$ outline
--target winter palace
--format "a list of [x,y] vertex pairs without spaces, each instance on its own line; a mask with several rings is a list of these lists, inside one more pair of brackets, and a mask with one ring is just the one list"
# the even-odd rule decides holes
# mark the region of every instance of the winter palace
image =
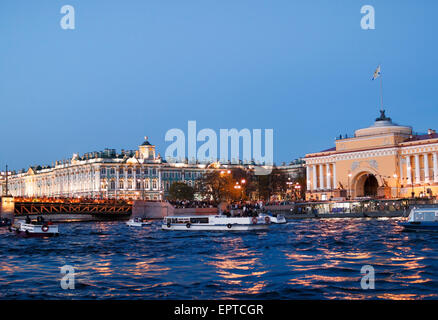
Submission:
[[[21,197],[55,197],[129,199],[162,200],[173,182],[181,181],[193,186],[207,169],[216,169],[221,170],[242,167],[242,164],[223,164],[215,163],[207,164],[193,163],[169,163],[156,154],[155,146],[150,144],[146,137],[144,142],[139,146],[138,150],[121,150],[120,154],[113,149],[106,149],[102,152],[85,153],[82,157],[75,153],[70,160],[58,161],[51,166],[38,166],[30,167],[27,171],[9,172],[8,179],[8,190],[11,195]],[[302,162],[285,165],[284,169],[292,179],[304,170]],[[5,173],[3,171],[0,186],[0,194],[5,194]],[[255,165],[244,165],[250,168]]]

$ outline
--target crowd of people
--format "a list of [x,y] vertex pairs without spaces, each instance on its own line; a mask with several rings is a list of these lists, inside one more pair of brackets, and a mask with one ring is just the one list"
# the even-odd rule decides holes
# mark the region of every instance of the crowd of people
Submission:
[[169,201],[169,203],[173,205],[176,208],[210,208],[217,207],[217,205],[212,201],[198,201],[190,200],[192,201],[186,200],[182,200],[184,201]]

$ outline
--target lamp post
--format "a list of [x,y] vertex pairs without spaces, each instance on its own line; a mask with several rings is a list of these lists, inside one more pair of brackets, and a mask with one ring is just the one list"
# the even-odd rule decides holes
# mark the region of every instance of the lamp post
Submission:
[[[292,178],[288,177],[288,181],[286,183],[288,186],[288,190],[289,188],[292,189],[291,185],[294,183],[290,181],[291,179]],[[291,191],[292,193],[292,190]]]
[[396,195],[397,199],[399,197],[398,188],[398,176],[395,172],[393,175],[394,180],[395,178],[396,180]]
[[[238,181],[237,183],[236,181],[236,185],[234,185],[234,189],[238,190],[242,190],[241,184],[240,186]],[[240,197],[241,199],[242,201],[242,192]]]
[[295,186],[296,201],[297,199],[298,201],[298,195],[300,195],[300,200],[301,198],[301,192],[300,194],[301,189],[301,185],[297,182]]

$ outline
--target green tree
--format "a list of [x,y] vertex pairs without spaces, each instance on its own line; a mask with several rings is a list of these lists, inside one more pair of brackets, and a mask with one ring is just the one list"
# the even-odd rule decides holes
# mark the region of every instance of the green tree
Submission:
[[169,190],[168,199],[171,200],[193,200],[194,196],[194,188],[190,186],[183,182],[175,182],[170,186]]
[[202,196],[207,199],[211,199],[218,203],[221,201],[228,201],[232,198],[230,193],[234,190],[233,188],[235,183],[231,174],[226,170],[221,171],[219,170],[212,170],[205,173],[202,177],[198,182],[197,187],[197,192]]

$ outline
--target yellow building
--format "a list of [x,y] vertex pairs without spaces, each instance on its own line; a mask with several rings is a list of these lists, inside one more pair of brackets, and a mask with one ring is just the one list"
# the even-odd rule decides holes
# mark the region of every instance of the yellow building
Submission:
[[335,147],[321,152],[306,155],[305,160],[307,179],[306,200],[327,200],[341,198],[359,198],[363,197],[384,198],[403,198],[412,197],[412,192],[417,197],[435,197],[438,193],[438,136],[434,130],[429,129],[427,134],[421,135],[413,135],[411,127],[398,125],[385,116],[385,111],[381,110],[381,115],[371,127],[356,130],[353,138],[341,137],[336,140]]

